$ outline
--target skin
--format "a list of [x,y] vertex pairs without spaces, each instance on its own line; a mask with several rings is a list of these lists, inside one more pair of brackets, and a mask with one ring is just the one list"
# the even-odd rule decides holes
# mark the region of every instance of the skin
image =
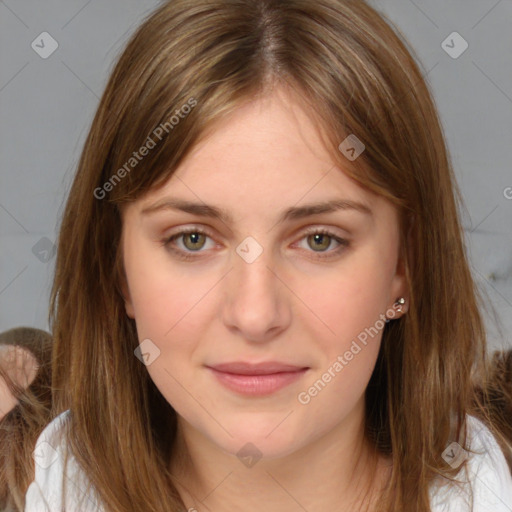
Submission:
[[[38,367],[36,359],[30,351],[19,346],[8,345],[0,346],[0,363],[11,379],[16,383],[26,389],[33,381],[37,373]],[[13,396],[4,378],[0,377],[0,421],[18,404],[18,400]]]
[[[342,510],[359,505],[363,486],[369,483],[369,461],[375,458],[364,438],[364,392],[373,371],[380,344],[381,331],[305,406],[298,402],[297,395],[314,384],[351,345],[352,341],[390,309],[398,297],[408,298],[403,266],[399,256],[398,214],[389,202],[361,188],[333,163],[313,123],[291,91],[277,87],[273,93],[249,103],[221,122],[200,142],[163,187],[126,206],[123,212],[122,248],[127,281],[124,285],[126,313],[135,320],[140,341],[149,338],[161,352],[146,368],[158,388],[178,414],[177,456],[169,463],[187,505],[199,510],[231,510],[260,511],[263,502],[267,511]],[[205,366],[234,361],[262,362],[272,360],[310,368],[298,381],[265,397],[245,397],[223,387]],[[351,208],[278,223],[279,214],[286,208],[333,199],[355,200],[371,208],[371,216]],[[226,222],[166,208],[144,215],[143,210],[169,196],[225,208],[233,218]],[[196,259],[182,260],[161,241],[189,227],[208,229],[207,239],[194,239],[184,234],[169,245]],[[235,250],[247,236],[252,236],[264,250],[252,263],[247,263]],[[251,468],[242,464],[236,454],[248,441],[255,445],[263,457]],[[304,231],[309,228],[327,228],[350,245],[344,246],[329,237],[316,241]],[[379,458],[374,487],[385,481],[390,461]]]

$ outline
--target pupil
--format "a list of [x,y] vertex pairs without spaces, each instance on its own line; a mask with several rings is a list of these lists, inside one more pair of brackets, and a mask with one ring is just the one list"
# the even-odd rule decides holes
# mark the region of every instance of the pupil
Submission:
[[[326,249],[329,245],[329,236],[324,234],[314,234],[316,235],[312,235],[315,242],[315,244],[320,244],[316,246],[318,247],[316,248]],[[321,243],[324,242],[323,244]]]
[[[186,235],[189,237],[189,240],[190,245],[194,246],[197,244],[201,245],[200,244],[200,240],[201,236],[204,236],[200,233],[190,233]],[[187,247],[190,249],[196,249],[199,247]],[[184,244],[188,246],[189,244],[186,243]],[[187,240],[186,237],[185,240]]]

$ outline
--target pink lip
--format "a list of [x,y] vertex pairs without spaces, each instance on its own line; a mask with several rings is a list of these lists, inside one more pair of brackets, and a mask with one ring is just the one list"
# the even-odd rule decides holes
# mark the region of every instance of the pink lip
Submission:
[[225,386],[233,391],[246,395],[257,396],[266,395],[277,391],[297,380],[304,375],[308,368],[291,365],[275,362],[269,362],[257,364],[253,364],[240,362],[234,362],[208,367],[219,381]]

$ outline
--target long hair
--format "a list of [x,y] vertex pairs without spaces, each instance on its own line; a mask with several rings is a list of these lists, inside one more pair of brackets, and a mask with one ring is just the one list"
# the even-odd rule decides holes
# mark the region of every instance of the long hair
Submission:
[[0,420],[0,510],[11,512],[24,512],[25,494],[34,474],[34,461],[31,455],[37,438],[48,422],[52,419],[51,362],[52,339],[49,333],[39,329],[24,327],[12,328],[0,334],[0,346],[10,346],[30,351],[37,363],[37,373],[33,380],[26,388],[14,379],[8,368],[9,362],[0,359],[0,379],[5,382],[10,392],[18,401],[17,405]]
[[[388,199],[399,211],[402,255],[405,261],[411,301],[407,315],[386,325],[376,366],[366,392],[366,435],[380,453],[393,454],[393,471],[379,510],[428,512],[428,489],[436,475],[453,476],[456,472],[442,458],[442,452],[453,439],[466,448],[465,419],[468,413],[478,414],[506,446],[503,430],[474,390],[476,380],[486,389],[487,362],[485,334],[467,258],[457,209],[460,198],[433,98],[414,54],[392,23],[363,1],[341,0],[175,0],[163,3],[135,32],[115,65],[88,134],[62,220],[51,305],[55,349],[53,363],[56,412],[71,409],[68,441],[72,452],[108,511],[177,511],[184,506],[168,469],[176,431],[176,414],[157,389],[133,352],[139,343],[134,321],[125,314],[122,284],[125,278],[120,250],[121,207],[164,184],[195,145],[223,117],[259,95],[270,94],[275,84],[285,84],[298,93],[317,124],[334,161],[362,186]],[[364,143],[366,151],[350,163],[337,147],[351,133]]]

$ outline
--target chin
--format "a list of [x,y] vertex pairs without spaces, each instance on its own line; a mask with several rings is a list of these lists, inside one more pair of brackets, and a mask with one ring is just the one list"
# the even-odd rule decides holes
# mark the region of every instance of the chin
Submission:
[[226,434],[221,439],[216,436],[210,439],[226,452],[241,459],[245,457],[272,459],[284,457],[298,450],[304,442],[303,438],[300,443],[295,438],[294,433],[288,428],[283,427],[287,420],[280,425],[284,418],[280,418],[279,420],[266,423],[264,422],[257,425],[252,421],[242,422],[232,426],[226,425],[226,428],[233,437]]

